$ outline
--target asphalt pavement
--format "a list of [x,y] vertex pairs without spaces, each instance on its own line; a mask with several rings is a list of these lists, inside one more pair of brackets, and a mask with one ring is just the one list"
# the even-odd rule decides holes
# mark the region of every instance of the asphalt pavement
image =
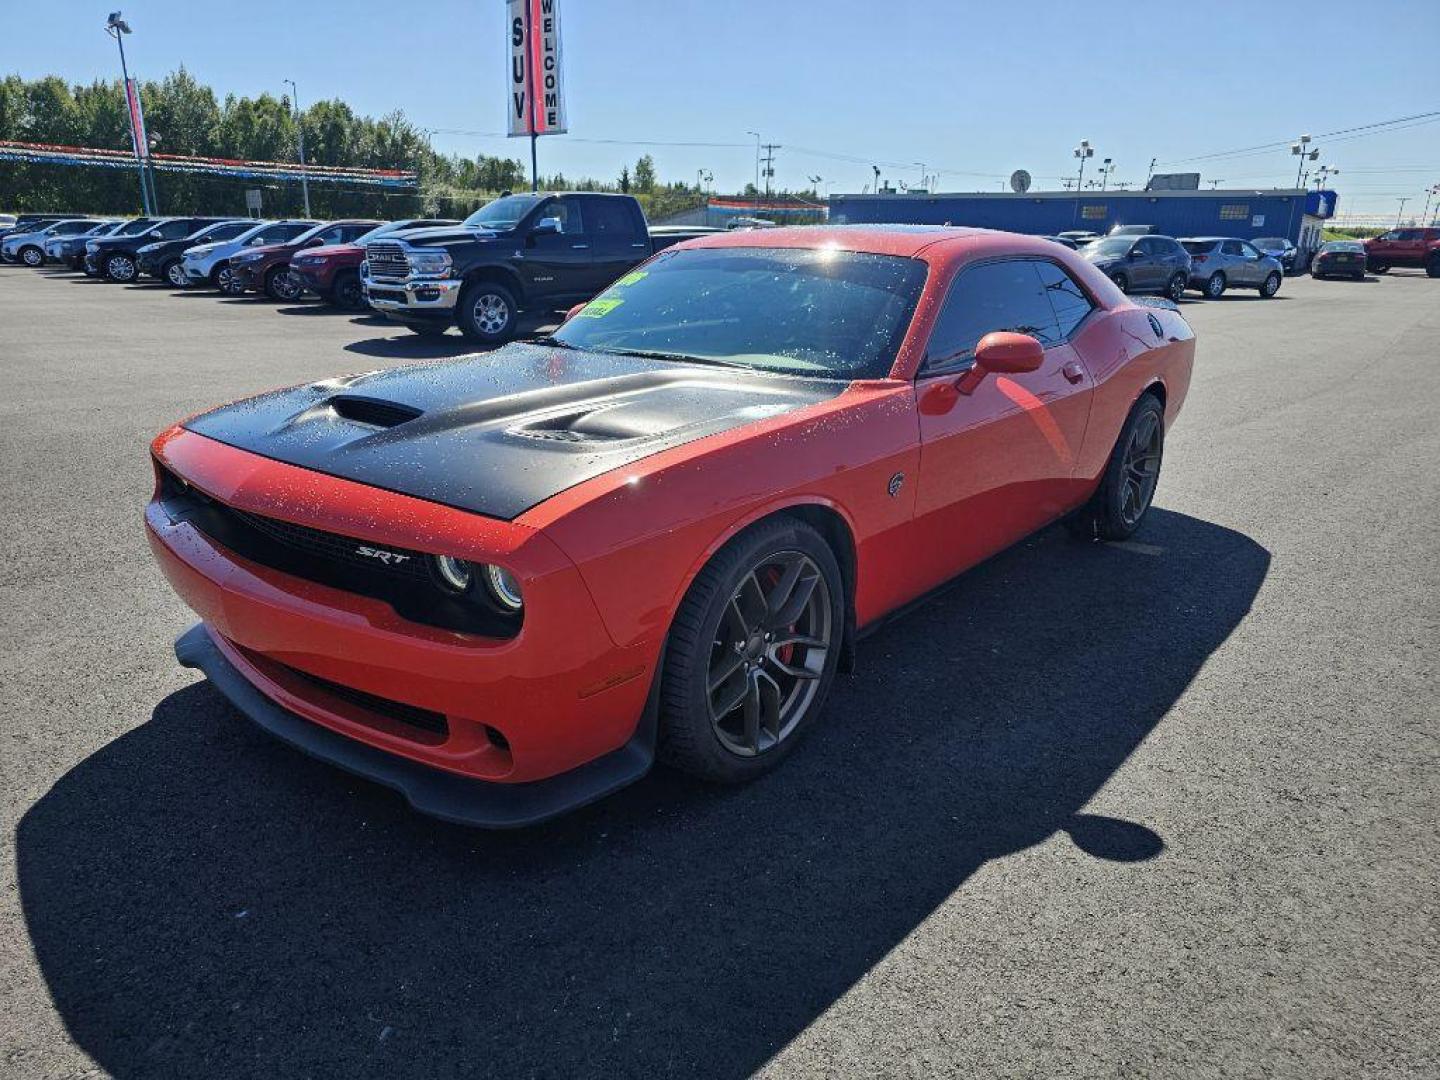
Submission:
[[1200,338],[1194,386],[1168,444],[1155,512],[1131,543],[1084,546],[1051,529],[968,574],[949,593],[863,643],[858,673],[837,685],[825,720],[780,772],[750,787],[717,790],[662,771],[607,802],[530,832],[487,835],[416,817],[397,796],[307,759],[258,732],[172,657],[171,642],[192,620],[151,563],[140,520],[151,485],[147,440],[177,418],[268,387],[461,353],[462,338],[421,339],[375,318],[3,266],[0,270],[0,814],[0,1073],[7,1077],[695,1077],[1440,1077],[1440,538],[1440,282],[1404,270],[1362,283],[1290,279],[1272,302],[1246,294],[1183,305]]

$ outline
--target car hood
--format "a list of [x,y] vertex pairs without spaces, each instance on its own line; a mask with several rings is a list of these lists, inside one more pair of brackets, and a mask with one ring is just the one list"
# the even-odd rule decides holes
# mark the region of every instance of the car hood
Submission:
[[289,250],[294,250],[293,245],[283,244],[269,244],[267,245],[245,245],[240,253],[248,255],[254,254],[267,255],[283,252]]
[[403,231],[376,238],[372,243],[378,243],[387,240],[397,240],[413,246],[436,246],[450,243],[476,241],[489,241],[501,238],[504,234],[482,229],[457,226],[439,226]]
[[601,353],[516,343],[492,353],[339,378],[272,392],[224,407],[184,422],[195,433],[275,460],[508,521],[567,488],[669,448],[820,402],[843,392],[844,381],[802,379]]
[[334,245],[322,245],[307,249],[302,253],[306,259],[338,257],[359,255],[363,254],[363,248],[354,244],[336,244]]

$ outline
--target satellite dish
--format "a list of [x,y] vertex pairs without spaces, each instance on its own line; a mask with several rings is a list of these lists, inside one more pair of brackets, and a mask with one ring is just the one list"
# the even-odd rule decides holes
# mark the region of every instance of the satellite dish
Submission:
[[1022,169],[1018,169],[1011,174],[1009,182],[1011,190],[1016,193],[1024,193],[1028,191],[1031,185],[1032,181],[1031,175],[1026,171]]

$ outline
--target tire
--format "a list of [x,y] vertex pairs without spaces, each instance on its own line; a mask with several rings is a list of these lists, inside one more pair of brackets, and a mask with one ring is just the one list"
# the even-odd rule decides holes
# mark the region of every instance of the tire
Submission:
[[299,298],[303,290],[290,274],[288,265],[270,267],[265,276],[263,286],[265,294],[275,301],[292,302]]
[[1273,298],[1278,292],[1280,288],[1282,276],[1280,273],[1272,271],[1264,280],[1258,290],[1261,298],[1268,299]]
[[1219,299],[1226,290],[1227,284],[1224,272],[1216,271],[1206,281],[1203,291],[1206,299]]
[[449,327],[442,323],[420,322],[408,322],[403,323],[410,331],[420,336],[430,338],[437,338],[445,335]]
[[462,332],[468,339],[491,345],[500,345],[513,336],[518,310],[514,296],[507,288],[495,282],[481,281],[464,288],[457,306],[457,321]]
[[[1066,521],[1070,531],[1081,538],[1117,541],[1128,539],[1142,524],[1153,500],[1163,458],[1164,423],[1163,408],[1155,394],[1145,393],[1138,400],[1121,431],[1106,467],[1100,484],[1090,502]],[[1137,459],[1145,459],[1138,467],[1144,470],[1143,475],[1137,474]]]
[[1440,257],[1433,256],[1426,261],[1425,270],[1428,277],[1433,278],[1440,278]]
[[1323,274],[1318,272],[1312,272],[1312,278],[1315,280],[1322,280],[1327,276]]
[[218,269],[215,276],[218,290],[227,297],[238,297],[243,295],[245,290],[234,278],[229,266],[225,266]]
[[826,541],[810,525],[785,515],[759,523],[728,542],[698,574],[677,611],[668,637],[660,693],[659,755],[666,763],[693,775],[718,782],[739,783],[764,775],[783,761],[818,717],[833,680],[842,650],[847,604],[838,562]]
[[173,259],[166,262],[161,268],[159,276],[171,286],[177,288],[184,288],[188,282],[180,259]]
[[135,281],[138,275],[138,268],[134,259],[128,255],[121,253],[109,256],[106,260],[103,270],[104,276],[115,281],[126,283]]
[[1129,283],[1127,275],[1122,272],[1116,272],[1111,278],[1114,283],[1121,292],[1129,294]]
[[1390,268],[1387,264],[1381,264],[1372,264],[1368,266],[1368,270],[1375,274],[1386,274]]
[[1173,302],[1177,302],[1181,300],[1187,287],[1188,281],[1187,276],[1182,273],[1176,273],[1170,278],[1165,291],[1165,296]]
[[43,265],[45,259],[43,250],[32,245],[22,248],[19,253],[19,261],[28,267],[34,268]]
[[346,310],[364,310],[367,306],[364,297],[363,288],[358,273],[354,270],[343,270],[337,274],[327,298],[331,304]]

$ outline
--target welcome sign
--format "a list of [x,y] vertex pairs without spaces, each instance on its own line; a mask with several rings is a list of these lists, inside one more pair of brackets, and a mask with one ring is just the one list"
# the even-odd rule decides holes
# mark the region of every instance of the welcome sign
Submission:
[[559,0],[507,0],[510,51],[508,121],[508,136],[535,136],[565,133],[567,129],[561,54]]

